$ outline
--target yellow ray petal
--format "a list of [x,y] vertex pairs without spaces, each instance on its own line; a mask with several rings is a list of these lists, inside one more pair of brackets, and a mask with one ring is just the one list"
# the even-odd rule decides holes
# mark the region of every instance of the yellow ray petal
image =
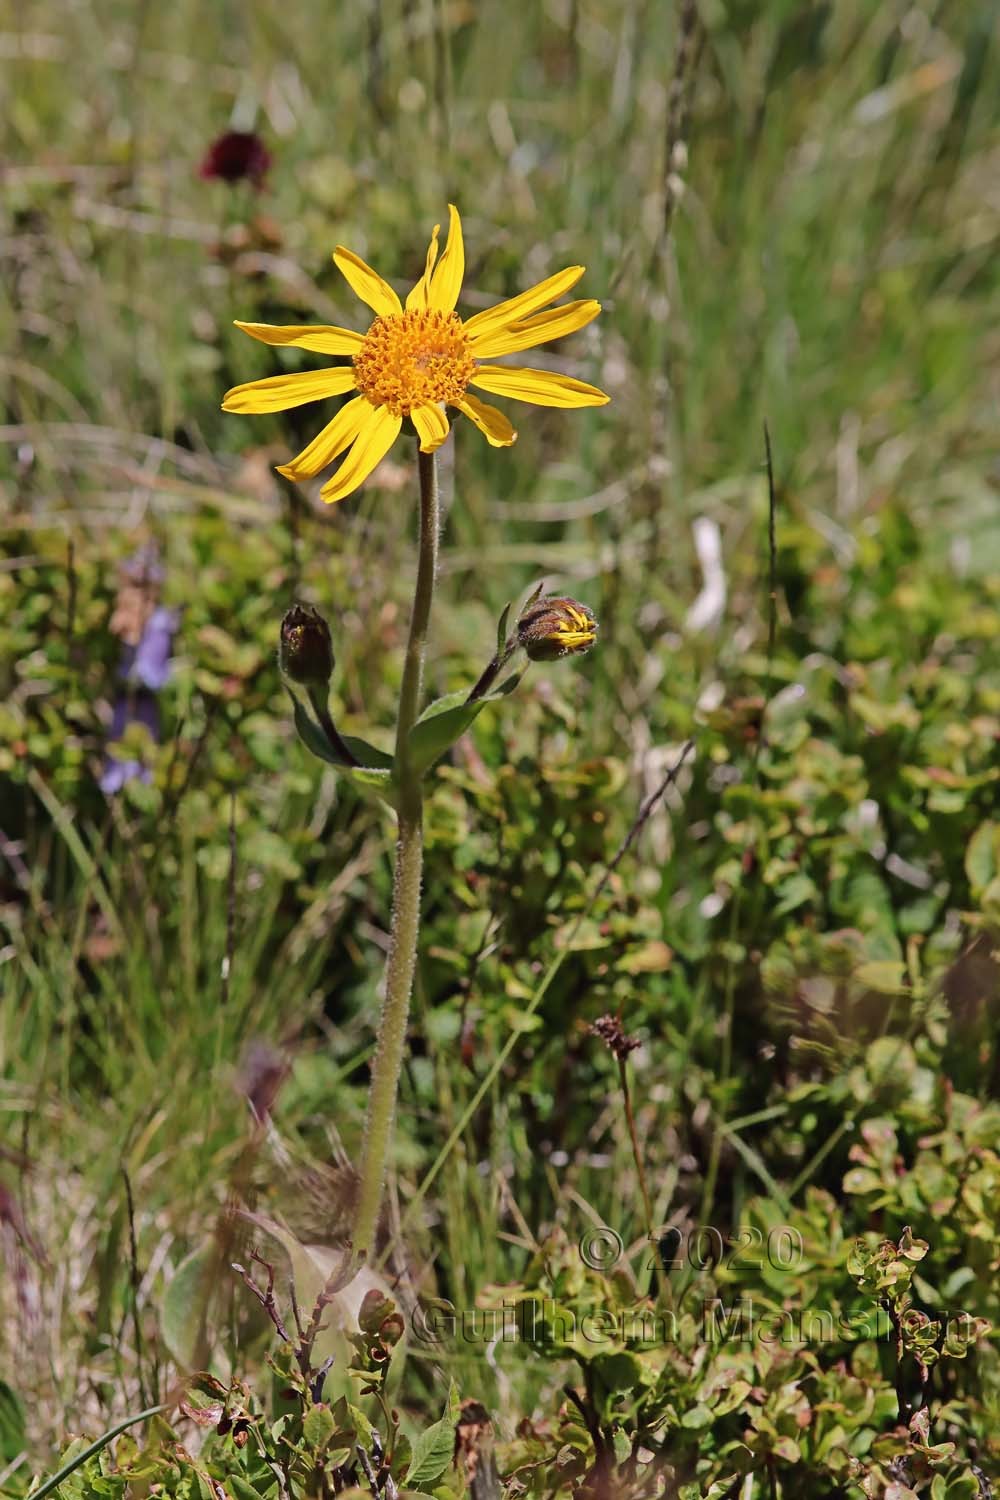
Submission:
[[390,285],[359,257],[342,246],[337,246],[333,256],[334,262],[358,297],[381,316],[399,315],[402,311],[402,306],[397,295]]
[[520,321],[571,289],[583,275],[585,267],[575,266],[555,274],[522,293],[474,316],[464,323],[465,332],[472,338],[507,327],[510,323]]
[[471,383],[491,393],[543,406],[570,408],[604,405],[610,400],[609,396],[595,387],[558,373],[528,368],[483,365],[477,367]]
[[360,347],[363,341],[363,334],[329,325],[301,325],[283,326],[236,321],[235,326],[248,335],[266,344],[276,346],[291,346],[323,354],[336,355],[353,355]]
[[496,408],[481,401],[469,392],[456,404],[457,409],[470,418],[486,438],[491,446],[500,447],[510,446],[516,441],[517,433],[505,415]]
[[433,452],[443,444],[449,434],[450,426],[447,417],[439,406],[432,404],[412,408],[410,415],[419,437],[421,451],[426,453]]
[[406,309],[422,309],[428,306],[428,289],[433,269],[437,258],[438,238],[440,231],[440,225],[435,225],[427,254],[424,273],[408,294],[405,305]]
[[357,488],[368,477],[388,451],[400,431],[402,418],[391,414],[385,407],[371,408],[371,415],[367,418],[345,460],[334,476],[323,486],[320,493],[325,502],[330,504],[340,500]]
[[595,318],[601,310],[601,304],[593,299],[572,302],[537,314],[507,327],[483,334],[471,341],[472,351],[476,358],[492,358],[523,351],[577,331]]
[[354,370],[352,366],[340,368],[330,368],[318,371],[279,375],[242,384],[228,391],[222,403],[223,410],[245,414],[284,411],[304,404],[344,393],[354,387]]
[[370,404],[363,397],[358,396],[344,406],[337,414],[298,455],[287,464],[278,466],[278,472],[295,481],[311,478],[317,474],[354,441],[371,410]]
[[428,306],[446,312],[454,311],[459,295],[465,270],[464,242],[460,217],[457,208],[449,204],[449,233],[445,250],[429,282]]

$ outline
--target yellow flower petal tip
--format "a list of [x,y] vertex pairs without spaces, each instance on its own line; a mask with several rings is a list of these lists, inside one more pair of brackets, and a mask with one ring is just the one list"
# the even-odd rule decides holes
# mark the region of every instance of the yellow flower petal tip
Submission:
[[432,453],[446,441],[450,431],[446,408],[454,408],[474,424],[492,447],[512,447],[518,435],[503,412],[476,397],[473,387],[527,403],[567,409],[606,404],[612,398],[597,388],[557,372],[483,363],[576,333],[602,311],[596,299],[557,303],[585,273],[584,265],[566,267],[525,291],[465,320],[455,311],[466,267],[461,219],[457,205],[449,204],[448,238],[438,258],[439,225],[434,225],[423,274],[402,303],[394,288],[355,253],[338,243],[332,258],[354,292],[376,315],[364,334],[327,325],[273,325],[234,320],[234,326],[261,342],[347,358],[348,362],[318,371],[272,376],[231,389],[223,399],[222,410],[236,413],[272,412],[350,392],[355,395],[297,457],[276,471],[297,483],[312,478],[342,453],[344,459],[319,492],[327,504],[335,503],[360,487],[393,443],[407,417],[416,429],[422,452]]

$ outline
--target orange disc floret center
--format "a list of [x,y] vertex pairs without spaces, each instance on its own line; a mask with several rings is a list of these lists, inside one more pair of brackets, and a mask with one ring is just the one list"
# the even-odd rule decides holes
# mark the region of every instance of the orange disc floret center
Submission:
[[373,405],[387,408],[393,415],[408,416],[414,407],[435,403],[453,404],[463,396],[475,370],[468,339],[457,313],[430,309],[413,309],[397,315],[376,318],[353,360],[356,387]]

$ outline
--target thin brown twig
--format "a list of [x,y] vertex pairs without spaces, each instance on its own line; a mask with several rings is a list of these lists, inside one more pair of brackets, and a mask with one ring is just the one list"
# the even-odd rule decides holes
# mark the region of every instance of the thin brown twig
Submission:
[[645,1215],[647,1232],[652,1236],[653,1224],[652,1203],[640,1150],[635,1121],[628,1075],[627,1056],[619,1056],[618,1061],[619,1075],[623,1098],[625,1114]]
[[302,1364],[303,1359],[308,1365],[311,1361],[312,1350],[322,1326],[322,1317],[326,1307],[332,1303],[337,1293],[352,1279],[357,1269],[357,1260],[348,1249],[319,1292],[297,1353]]
[[[656,807],[676,780],[688,756],[694,748],[694,739],[688,739],[684,744],[676,761],[670,766],[659,784],[641,806],[636,818],[614,856],[605,869],[592,897],[578,919],[573,934],[594,909],[612,877],[642,831]],[[563,949],[568,950],[573,944],[568,940]]]
[[279,1311],[274,1294],[275,1271],[273,1265],[264,1259],[256,1249],[251,1249],[251,1261],[263,1267],[267,1274],[267,1287],[262,1291],[250,1273],[241,1263],[232,1262],[232,1268],[240,1277],[247,1288],[260,1303],[282,1341],[288,1344],[292,1343]]

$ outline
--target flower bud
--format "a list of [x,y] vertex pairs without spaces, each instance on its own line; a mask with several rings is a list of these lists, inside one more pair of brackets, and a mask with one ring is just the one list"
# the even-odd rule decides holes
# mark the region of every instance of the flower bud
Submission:
[[585,653],[596,641],[597,620],[586,606],[569,597],[549,596],[540,599],[529,607],[519,619],[517,629],[518,643],[533,661],[552,661],[571,654]]
[[330,630],[324,618],[311,605],[295,604],[287,611],[281,622],[279,654],[280,670],[290,681],[308,688],[326,688],[335,665]]

